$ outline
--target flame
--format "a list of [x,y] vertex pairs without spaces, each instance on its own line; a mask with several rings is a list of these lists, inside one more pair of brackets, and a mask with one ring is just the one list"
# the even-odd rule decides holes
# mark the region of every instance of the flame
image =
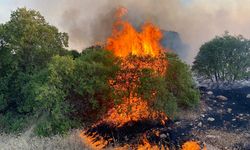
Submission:
[[[106,42],[105,48],[113,52],[115,56],[121,57],[121,68],[114,79],[109,80],[109,85],[114,89],[114,93],[119,95],[119,93],[128,93],[121,98],[121,103],[113,105],[113,108],[109,110],[105,116],[97,123],[93,126],[100,124],[104,122],[119,127],[131,121],[136,121],[146,119],[159,120],[163,125],[167,119],[167,117],[164,113],[153,110],[150,105],[148,101],[144,99],[138,94],[136,89],[140,86],[140,78],[142,75],[142,69],[148,69],[153,70],[152,76],[162,76],[165,74],[167,66],[167,60],[166,60],[162,46],[160,45],[160,41],[162,37],[162,34],[159,28],[150,23],[145,23],[142,27],[140,32],[136,31],[136,29],[128,22],[121,19],[127,13],[127,9],[122,7],[117,11],[116,15],[117,19],[113,26],[113,31],[111,37],[108,38]],[[87,135],[83,132],[80,136],[92,149],[100,149],[106,146],[108,142],[102,139],[95,141],[95,135]],[[144,138],[142,144],[138,145],[138,149],[144,150],[149,149],[159,149],[160,147],[156,146],[152,146],[146,138]],[[151,98],[153,101],[156,97],[157,91],[151,91]],[[118,148],[120,149],[127,149],[128,145]]]
[[[201,150],[200,144],[198,142],[194,141],[189,141],[185,142],[182,146],[182,150]],[[203,149],[203,150],[207,150],[205,145]]]
[[111,37],[107,39],[106,49],[110,50],[117,56],[121,57],[125,57],[129,55],[130,54],[138,56],[145,56],[149,55],[150,56],[155,57],[160,55],[163,49],[161,45],[160,44],[160,40],[161,40],[163,36],[159,28],[150,23],[146,23],[141,27],[142,31],[141,32],[137,32],[135,28],[128,22],[121,19],[123,15],[124,15],[128,12],[125,8],[121,7],[118,11],[117,16],[116,14],[117,20],[113,26],[113,31]]
[[[166,70],[167,63],[165,58],[158,57],[160,58],[148,59],[140,58],[132,59],[122,59],[121,67],[121,71],[116,75],[116,78],[109,81],[111,86],[113,87],[116,93],[129,93],[129,95],[122,98],[122,102],[118,105],[114,105],[112,109],[108,111],[107,115],[103,119],[103,121],[108,122],[117,126],[121,126],[130,121],[136,121],[146,119],[153,119],[153,120],[161,118],[162,120],[166,120],[167,118],[164,113],[158,112],[154,110],[149,106],[148,102],[138,95],[136,88],[140,85],[140,81],[139,81],[141,74],[140,75],[142,69],[150,69],[154,70],[154,75],[159,76],[164,74]],[[154,90],[151,94],[153,99],[155,99],[156,93]],[[161,122],[164,123],[164,121]]]
[[101,138],[97,140],[95,138],[95,134],[98,134],[96,133],[91,136],[85,134],[85,132],[81,132],[80,135],[79,135],[85,145],[86,146],[91,149],[94,150],[98,150],[105,149],[103,148],[107,145],[108,141]]
[[159,147],[158,145],[151,145],[149,141],[145,138],[144,137],[143,142],[142,144],[138,145],[137,150],[157,150],[166,149],[162,146],[163,147]]
[[[136,121],[141,119],[145,119],[152,118],[150,119],[163,118],[167,118],[163,113],[152,110],[147,101],[142,99],[136,92],[136,88],[140,85],[139,81],[140,75],[141,77],[140,71],[143,69],[149,69],[154,70],[156,76],[163,75],[166,73],[167,62],[163,54],[163,49],[160,43],[162,36],[160,29],[150,23],[147,23],[142,26],[142,32],[137,32],[135,28],[128,22],[122,20],[122,16],[123,16],[127,13],[127,9],[123,7],[118,9],[116,15],[117,19],[113,26],[113,31],[111,37],[108,38],[106,44],[106,49],[112,51],[116,56],[121,57],[122,62],[121,65],[121,71],[117,75],[115,79],[109,81],[111,86],[115,89],[115,93],[128,92],[128,96],[122,97],[122,103],[118,105],[115,105],[113,109],[111,109],[103,120],[111,123],[117,126],[121,126],[126,123],[130,121]],[[137,57],[136,59],[130,59],[129,55],[133,55]],[[156,94],[153,90],[151,94],[153,99]]]

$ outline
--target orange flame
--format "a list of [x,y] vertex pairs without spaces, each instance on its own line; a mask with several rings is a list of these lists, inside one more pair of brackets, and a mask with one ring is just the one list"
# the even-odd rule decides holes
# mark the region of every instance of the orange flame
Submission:
[[[162,36],[160,29],[150,23],[147,23],[142,26],[142,32],[137,32],[135,28],[128,22],[122,20],[122,16],[124,16],[127,12],[127,8],[122,7],[117,10],[116,15],[117,19],[113,26],[113,31],[111,37],[107,39],[106,45],[105,49],[112,51],[117,57],[122,57],[121,70],[117,75],[115,79],[110,80],[110,85],[115,89],[115,93],[124,92],[128,92],[129,94],[122,98],[122,103],[118,105],[111,109],[103,120],[104,121],[120,126],[130,121],[136,121],[142,119],[147,119],[151,118],[153,119],[162,117],[165,119],[164,115],[151,109],[147,101],[142,99],[136,92],[136,88],[140,85],[139,80],[141,75],[140,72],[143,69],[150,69],[154,71],[156,76],[162,75],[166,72],[167,62],[163,54],[163,49],[160,43]],[[127,55],[133,55],[137,57],[136,59],[130,59]],[[152,90],[152,100],[157,93]]]
[[103,139],[101,139],[95,140],[95,137],[93,136],[89,136],[84,133],[86,132],[81,132],[80,135],[79,135],[85,145],[86,146],[91,149],[95,150],[99,150],[104,149],[104,148],[108,142],[109,141],[107,141]]
[[[141,71],[144,69],[148,69],[153,70],[153,75],[157,76],[161,76],[165,74],[167,66],[167,61],[163,52],[163,47],[159,44],[162,37],[162,34],[159,28],[150,23],[147,23],[142,26],[142,32],[137,32],[135,28],[128,22],[121,19],[127,12],[126,8],[121,7],[116,14],[117,19],[113,27],[113,31],[111,37],[107,39],[105,48],[113,52],[115,56],[121,57],[121,70],[117,74],[115,78],[109,81],[109,85],[113,88],[115,93],[128,93],[121,98],[122,102],[116,105],[111,109],[108,112],[98,124],[104,122],[111,124],[115,126],[121,126],[130,121],[136,121],[146,119],[151,119],[155,120],[157,119],[164,124],[167,119],[166,115],[164,113],[153,110],[150,106],[149,102],[145,100],[138,94],[136,89],[140,84]],[[92,136],[88,136],[83,133],[81,136],[83,140],[84,138],[86,143],[92,147],[102,148],[107,142],[102,140],[93,142],[94,140]],[[149,142],[145,138],[142,145],[138,145],[138,149],[158,149],[157,146],[151,146]],[[157,93],[157,91],[151,91],[152,100],[154,100]],[[126,57],[130,55],[136,56],[131,59],[131,57]],[[122,148],[126,149],[126,146]]]
[[[189,141],[185,142],[182,146],[182,150],[201,150],[201,148],[198,142],[194,141]],[[205,145],[203,149],[203,150],[207,150]]]
[[150,23],[146,23],[142,26],[142,30],[141,32],[137,32],[135,28],[128,22],[121,19],[122,16],[127,13],[127,9],[126,11],[123,7],[119,9],[118,10],[117,16],[117,20],[114,24],[112,35],[111,37],[107,39],[107,42],[106,49],[113,51],[115,55],[121,57],[125,57],[129,55],[130,54],[138,56],[146,56],[148,55],[153,57],[157,56],[161,53],[163,49],[161,45],[160,46],[160,41],[162,38],[162,34],[159,28]]
[[[136,121],[146,119],[154,119],[152,120],[158,119],[165,120],[168,118],[162,113],[158,112],[154,110],[149,106],[148,101],[141,98],[136,91],[136,89],[140,84],[140,70],[145,69],[145,68],[154,70],[155,76],[160,76],[164,74],[166,70],[167,63],[165,58],[155,58],[150,60],[146,59],[140,59],[138,58],[130,60],[129,58],[122,60],[121,67],[121,71],[117,74],[115,79],[110,80],[110,84],[114,89],[116,93],[126,92],[130,94],[122,98],[121,104],[114,106],[103,119],[103,121],[108,122],[116,126],[121,126],[130,121]],[[156,94],[155,91],[152,91],[151,96],[152,100],[155,99]]]

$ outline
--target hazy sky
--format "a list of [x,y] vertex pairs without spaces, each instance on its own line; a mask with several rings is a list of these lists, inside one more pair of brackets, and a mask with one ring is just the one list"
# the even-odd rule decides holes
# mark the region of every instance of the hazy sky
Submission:
[[226,29],[233,34],[241,34],[247,38],[250,38],[250,0],[0,0],[0,24],[8,20],[10,13],[18,7],[24,7],[35,9],[41,12],[50,24],[57,26],[61,31],[68,32],[70,36],[70,46],[79,50],[90,45],[99,40],[103,40],[110,32],[111,28],[110,22],[112,17],[111,13],[117,6],[124,6],[128,8],[129,12],[129,18],[136,23],[140,23],[144,20],[150,20],[162,29],[176,31],[180,33],[183,40],[190,45],[192,50],[188,52],[189,56],[187,61],[191,62],[202,44],[217,35],[222,35]]

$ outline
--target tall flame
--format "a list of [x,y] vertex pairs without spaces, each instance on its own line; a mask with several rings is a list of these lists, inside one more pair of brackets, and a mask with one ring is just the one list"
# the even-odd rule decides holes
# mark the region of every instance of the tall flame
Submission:
[[138,56],[146,56],[148,55],[154,57],[159,56],[159,55],[162,51],[163,48],[160,44],[160,40],[161,40],[163,36],[159,28],[150,23],[146,23],[141,27],[142,31],[140,32],[136,31],[136,29],[128,22],[121,19],[123,15],[127,13],[126,9],[122,7],[118,11],[116,15],[117,19],[113,26],[113,30],[112,35],[111,37],[107,39],[106,49],[113,51],[115,55],[121,57],[125,57],[129,55],[130,54]]

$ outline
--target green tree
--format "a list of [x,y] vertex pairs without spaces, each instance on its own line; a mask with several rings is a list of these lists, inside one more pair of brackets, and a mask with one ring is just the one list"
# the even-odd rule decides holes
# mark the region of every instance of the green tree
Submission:
[[[0,117],[6,117],[8,118],[1,118],[4,120],[9,120],[8,117],[13,118],[12,121],[18,122],[19,118],[22,118],[22,116],[29,116],[34,112],[29,110],[32,110],[26,106],[28,100],[32,102],[27,96],[27,93],[31,94],[30,97],[34,94],[30,90],[31,87],[35,88],[36,84],[29,85],[35,76],[45,69],[47,65],[50,61],[53,56],[63,54],[65,53],[68,42],[68,37],[66,33],[60,33],[56,27],[50,25],[46,22],[44,18],[39,12],[32,10],[28,10],[25,8],[19,8],[11,14],[10,21],[0,25],[0,79],[1,83],[0,88],[0,105],[1,103],[0,112],[1,113]],[[3,121],[0,125],[0,129],[3,126],[7,127],[11,128],[11,124],[15,124],[14,122],[10,123],[10,126],[6,125],[5,126]],[[39,83],[40,81],[36,81]],[[15,127],[16,129],[19,127]]]
[[219,36],[201,46],[200,50],[197,56],[196,56],[192,70],[199,76],[200,76],[215,82],[219,82],[219,81],[232,83],[233,81],[249,78],[249,73],[248,69],[250,68],[250,41],[246,39],[242,36],[234,36],[230,35],[226,32],[223,36],[219,37]]
[[11,13],[11,17],[9,21],[2,26],[3,30],[1,34],[1,38],[10,48],[13,54],[15,54],[15,58],[18,62],[18,66],[21,71],[28,72],[32,72],[37,69],[39,69],[46,66],[51,57],[63,51],[64,47],[68,47],[68,37],[66,33],[60,33],[56,27],[50,25],[46,22],[44,18],[39,12],[32,10],[28,10],[25,8],[21,8]]

